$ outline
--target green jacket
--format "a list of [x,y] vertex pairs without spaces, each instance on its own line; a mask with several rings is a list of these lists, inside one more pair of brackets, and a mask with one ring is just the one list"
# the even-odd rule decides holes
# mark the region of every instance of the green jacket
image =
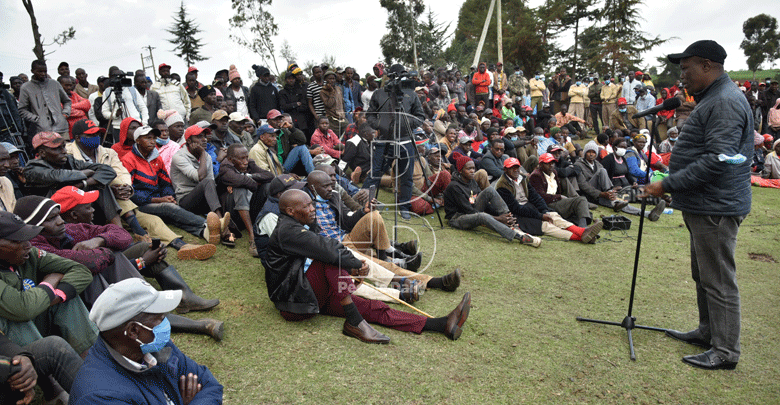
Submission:
[[[89,270],[83,265],[36,248],[32,248],[29,254],[29,258],[18,268],[0,262],[0,317],[16,322],[21,322],[31,320],[48,309],[56,297],[48,287],[37,285],[47,273],[61,273],[65,275],[56,288],[64,292],[68,300],[76,298],[92,281],[92,276]],[[35,286],[24,290],[23,285],[23,280],[32,280]],[[33,285],[28,281],[27,284]]]

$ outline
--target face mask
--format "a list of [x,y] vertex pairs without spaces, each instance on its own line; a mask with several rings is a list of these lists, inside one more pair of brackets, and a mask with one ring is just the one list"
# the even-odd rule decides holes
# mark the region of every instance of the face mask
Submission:
[[328,200],[326,200],[317,193],[316,190],[313,189],[311,190],[315,197],[315,200],[319,202],[328,202]]
[[515,72],[515,75],[520,76],[520,72]]
[[621,108],[620,107],[619,112],[624,113],[627,111],[627,108]]
[[626,149],[624,148],[617,148],[615,152],[615,154],[619,157],[623,157],[626,153]]
[[580,86],[582,83],[583,82],[577,81],[576,84],[576,86]]
[[152,331],[155,337],[153,341],[149,343],[144,343],[137,339],[135,340],[141,344],[140,349],[145,354],[158,352],[170,341],[171,327],[170,323],[167,318],[164,318],[162,322],[153,328],[149,328],[139,322],[135,322],[144,328],[150,331]]
[[81,142],[83,146],[89,149],[96,149],[100,144],[100,136],[88,136],[90,137],[81,136],[80,138],[80,142]]
[[672,142],[676,142],[678,138],[676,137],[671,137],[668,139]]
[[537,74],[535,77],[536,80],[539,80],[540,78],[539,74],[538,76]]
[[518,140],[518,136],[513,136],[510,138],[513,142],[514,141]]
[[164,146],[168,144],[170,140],[170,138],[166,139],[160,138],[156,138],[156,143],[160,146]]

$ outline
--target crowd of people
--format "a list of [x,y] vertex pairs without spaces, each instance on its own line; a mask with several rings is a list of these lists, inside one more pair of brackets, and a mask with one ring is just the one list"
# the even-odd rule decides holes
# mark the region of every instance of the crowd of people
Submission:
[[[23,73],[10,78],[10,89],[1,88],[0,159],[0,276],[4,290],[0,314],[4,355],[21,365],[25,380],[11,376],[3,394],[28,400],[36,375],[48,401],[62,400],[71,392],[71,403],[102,403],[121,394],[132,402],[133,383],[166,402],[221,398],[222,388],[207,369],[186,357],[168,339],[171,331],[204,334],[221,341],[224,323],[213,319],[194,320],[168,312],[207,311],[220,302],[199,297],[166,258],[167,247],[175,249],[180,260],[209,260],[220,245],[234,249],[237,238],[247,237],[250,255],[263,261],[269,297],[286,320],[296,321],[322,313],[346,318],[342,333],[368,343],[388,343],[390,339],[368,323],[419,333],[430,330],[458,340],[471,308],[468,292],[447,316],[431,318],[390,308],[385,302],[415,303],[424,289],[458,290],[461,270],[440,276],[416,273],[424,259],[416,240],[400,243],[389,238],[374,195],[377,186],[393,190],[396,208],[405,219],[443,209],[449,226],[467,231],[483,225],[508,240],[540,248],[543,236],[594,244],[604,224],[590,212],[598,206],[658,221],[671,199],[667,196],[649,197],[652,209],[637,208],[650,181],[668,177],[669,158],[683,126],[697,102],[680,82],[657,91],[649,74],[569,76],[563,67],[548,80],[540,71],[528,78],[518,66],[508,74],[501,63],[473,66],[466,75],[458,69],[432,68],[420,73],[378,63],[363,77],[350,67],[315,66],[307,73],[294,63],[287,67],[280,84],[265,66],[253,66],[259,80],[247,87],[234,64],[218,72],[204,85],[198,69],[190,66],[182,79],[167,63],[159,64],[155,83],[140,69],[126,82],[126,73],[113,66],[92,84],[86,71],[60,62],[55,80],[49,76],[46,61],[32,61],[30,79]],[[780,179],[780,93],[775,80],[744,83],[742,90],[757,118],[753,170],[767,178]],[[674,97],[681,99],[680,108],[658,113],[658,119],[632,116]],[[57,361],[29,361],[59,349]],[[145,372],[160,362],[171,365],[161,373]],[[156,279],[161,292],[144,282],[145,277]],[[147,384],[154,379],[167,379],[169,384]]]

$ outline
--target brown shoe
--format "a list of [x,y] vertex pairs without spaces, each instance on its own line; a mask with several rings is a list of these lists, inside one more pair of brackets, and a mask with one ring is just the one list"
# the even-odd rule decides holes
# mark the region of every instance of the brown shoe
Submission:
[[616,212],[618,212],[623,211],[621,210],[630,204],[626,201],[620,200],[616,200],[612,208]]
[[209,212],[206,218],[206,232],[204,232],[204,236],[208,243],[215,246],[219,244],[222,231],[221,226],[220,218],[217,214],[213,212]]
[[151,244],[152,242],[151,237],[147,234],[143,235],[137,234],[133,234],[133,241],[136,242],[145,242]]
[[442,291],[452,292],[456,291],[459,286],[460,286],[462,273],[458,267],[455,271],[442,277]]
[[206,260],[210,258],[215,254],[216,250],[216,246],[211,244],[200,245],[190,244],[184,244],[178,251],[177,256],[179,260]]
[[470,293],[468,291],[463,297],[463,299],[455,309],[447,315],[447,320],[445,334],[450,340],[457,340],[460,336],[462,332],[462,327],[468,317],[470,311],[471,299]]
[[586,244],[591,243],[595,243],[596,237],[603,228],[603,222],[597,220],[589,227],[585,228],[581,236],[581,242]]
[[356,338],[366,343],[381,344],[389,344],[391,338],[377,331],[364,320],[357,326],[352,326],[346,321],[345,321],[342,332],[345,335]]

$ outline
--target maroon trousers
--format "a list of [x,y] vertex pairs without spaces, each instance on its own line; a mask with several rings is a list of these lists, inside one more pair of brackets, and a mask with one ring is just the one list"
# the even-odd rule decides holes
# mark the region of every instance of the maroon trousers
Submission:
[[[350,295],[356,288],[351,278],[347,272],[335,266],[328,265],[314,260],[305,274],[315,294],[319,304],[320,313],[333,316],[342,317],[346,316],[340,301]],[[352,300],[360,313],[366,321],[402,331],[421,333],[426,322],[426,317],[392,309],[383,302],[352,296]],[[309,318],[314,315],[302,315],[281,311],[282,317],[289,321],[297,321]]]
[[[430,190],[421,190],[431,196],[438,196],[442,194],[451,181],[451,176],[449,172],[445,170],[441,170],[437,175],[433,175],[427,179],[430,185]],[[419,197],[414,196],[411,201],[411,208],[413,212],[419,215],[425,215],[432,214],[434,211],[430,203]]]

